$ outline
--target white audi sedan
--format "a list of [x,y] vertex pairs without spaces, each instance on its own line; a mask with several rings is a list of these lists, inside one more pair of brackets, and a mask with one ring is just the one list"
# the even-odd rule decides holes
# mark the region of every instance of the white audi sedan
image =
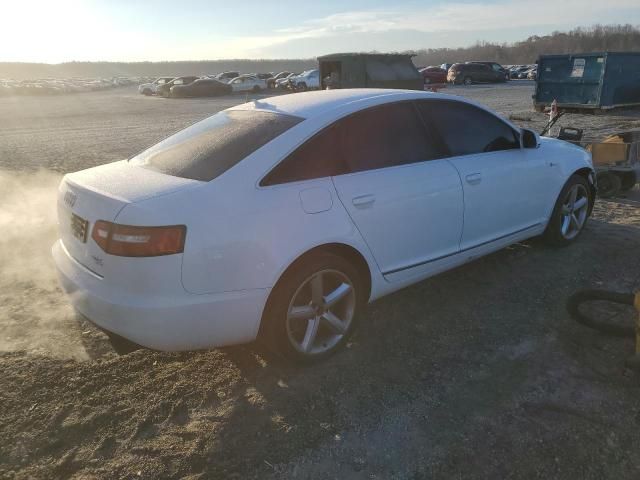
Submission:
[[309,92],[254,101],[222,111],[170,137],[132,158],[66,175],[59,188],[58,208],[60,239],[52,248],[60,280],[77,311],[108,333],[117,349],[124,350],[134,344],[165,351],[201,349],[261,339],[295,361],[312,361],[326,357],[345,345],[367,303],[391,292],[538,234],[557,245],[567,245],[579,236],[590,213],[595,195],[594,172],[589,154],[578,147],[519,128],[481,106],[456,96],[403,90],[355,89]]

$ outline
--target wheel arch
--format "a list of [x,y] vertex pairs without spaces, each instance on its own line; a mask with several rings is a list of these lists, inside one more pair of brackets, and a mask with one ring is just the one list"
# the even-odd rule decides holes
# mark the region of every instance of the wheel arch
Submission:
[[573,172],[572,175],[578,175],[584,177],[587,182],[589,186],[591,195],[589,209],[589,215],[591,214],[594,205],[597,192],[597,187],[595,181],[595,173],[593,169],[588,167],[582,167]]
[[371,268],[364,255],[353,246],[343,243],[333,242],[319,245],[308,250],[301,254],[286,267],[282,272],[275,283],[268,297],[263,310],[258,331],[258,338],[264,334],[263,328],[266,324],[265,317],[269,312],[272,300],[279,284],[291,270],[311,257],[320,253],[332,253],[342,257],[353,264],[361,274],[361,279],[364,283],[365,287],[365,297],[367,301],[370,299],[372,287],[372,275]]

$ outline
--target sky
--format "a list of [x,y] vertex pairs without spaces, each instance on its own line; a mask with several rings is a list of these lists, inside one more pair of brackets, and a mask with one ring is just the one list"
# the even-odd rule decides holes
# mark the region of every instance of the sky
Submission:
[[206,60],[236,58],[309,58],[328,53],[350,51],[400,51],[427,48],[468,46],[477,41],[511,42],[555,31],[596,24],[629,23],[640,26],[640,0],[457,0],[453,1],[431,0],[414,1],[392,0],[224,0],[191,0],[180,2],[173,0],[0,0],[0,61],[60,63],[67,61],[131,61]]

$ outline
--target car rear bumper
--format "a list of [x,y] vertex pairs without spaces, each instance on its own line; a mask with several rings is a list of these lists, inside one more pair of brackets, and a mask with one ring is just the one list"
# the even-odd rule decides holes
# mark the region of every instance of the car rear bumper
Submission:
[[105,280],[84,267],[71,257],[60,240],[53,245],[52,252],[61,286],[69,296],[72,304],[81,314],[100,327],[145,347],[166,351],[193,350],[249,342],[256,338],[262,314],[270,289],[260,289],[201,295],[189,294],[185,290],[171,295],[129,295],[116,290]]

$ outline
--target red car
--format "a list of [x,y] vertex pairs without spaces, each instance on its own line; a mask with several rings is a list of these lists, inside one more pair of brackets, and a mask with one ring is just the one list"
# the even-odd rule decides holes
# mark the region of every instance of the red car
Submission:
[[436,66],[429,66],[419,70],[423,76],[425,84],[430,84],[447,83],[447,72],[448,71]]

